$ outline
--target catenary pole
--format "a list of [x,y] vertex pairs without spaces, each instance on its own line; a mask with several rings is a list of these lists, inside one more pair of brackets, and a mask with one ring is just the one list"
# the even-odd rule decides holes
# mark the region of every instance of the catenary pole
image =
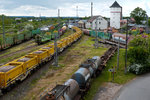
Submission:
[[5,28],[4,19],[4,15],[2,15],[2,19],[3,31],[3,42],[5,45]]
[[125,50],[126,48],[125,53],[125,75],[127,72],[127,46],[128,36],[127,38],[128,34],[128,20],[127,18],[127,22],[126,33],[126,46]]

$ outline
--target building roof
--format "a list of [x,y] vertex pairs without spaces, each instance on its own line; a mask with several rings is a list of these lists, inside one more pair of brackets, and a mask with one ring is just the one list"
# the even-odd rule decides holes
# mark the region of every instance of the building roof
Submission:
[[77,23],[83,24],[87,22],[87,20],[81,20]]
[[112,6],[109,7],[111,8],[113,7],[122,8],[118,3],[116,0],[112,5]]
[[88,22],[92,22],[99,17],[103,17],[99,15],[98,16],[94,16],[89,19]]

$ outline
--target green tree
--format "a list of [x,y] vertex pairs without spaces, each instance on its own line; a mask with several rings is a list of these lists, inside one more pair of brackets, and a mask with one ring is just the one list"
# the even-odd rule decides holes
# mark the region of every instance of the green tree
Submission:
[[148,21],[148,25],[150,28],[150,18]]
[[146,11],[139,7],[138,7],[136,8],[130,13],[130,17],[134,18],[137,24],[142,24],[141,20],[142,22],[146,17]]

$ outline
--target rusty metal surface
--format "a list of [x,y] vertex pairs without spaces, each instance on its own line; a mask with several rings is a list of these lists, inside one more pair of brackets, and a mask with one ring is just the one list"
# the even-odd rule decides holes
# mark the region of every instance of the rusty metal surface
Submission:
[[55,87],[50,91],[43,97],[42,96],[41,100],[59,100],[59,98],[63,97],[63,96],[65,92],[69,86],[63,85],[58,85]]
[[101,56],[102,63],[101,63],[100,67],[104,67],[109,59],[113,56],[111,55],[115,55],[114,54],[117,49],[117,47],[112,47],[110,48],[105,52],[103,56]]

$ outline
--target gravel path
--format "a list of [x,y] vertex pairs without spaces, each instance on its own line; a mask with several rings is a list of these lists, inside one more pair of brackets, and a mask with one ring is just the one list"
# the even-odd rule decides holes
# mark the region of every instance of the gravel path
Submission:
[[105,83],[101,86],[93,99],[94,100],[112,100],[115,95],[120,89],[120,88],[123,86],[115,83],[112,83],[108,82],[110,83]]

